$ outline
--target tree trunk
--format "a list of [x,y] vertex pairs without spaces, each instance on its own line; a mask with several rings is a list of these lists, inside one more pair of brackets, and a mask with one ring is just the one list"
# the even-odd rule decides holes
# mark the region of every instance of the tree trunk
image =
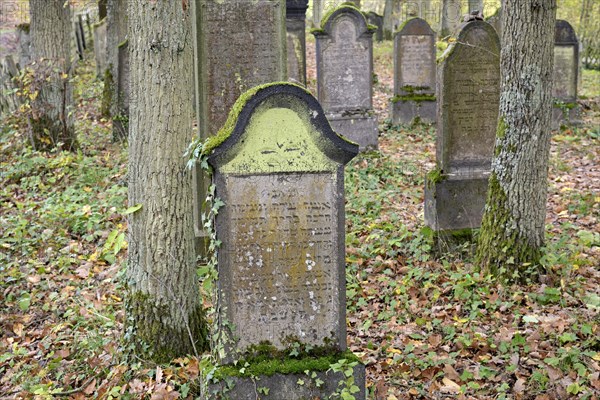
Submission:
[[72,86],[69,79],[71,74],[70,52],[71,48],[71,14],[69,6],[65,4],[64,0],[30,0],[30,23],[32,58],[38,62],[33,68],[39,91],[37,98],[31,101],[33,114],[30,120],[30,139],[34,148],[42,150],[49,150],[59,145],[63,150],[74,150],[78,147],[74,127],[74,119],[69,114],[73,105],[73,95]]
[[495,153],[492,165],[487,201],[481,228],[477,253],[477,260],[483,270],[511,279],[525,277],[529,265],[534,265],[539,261],[544,240],[544,229],[546,212],[548,165],[551,133],[553,60],[556,0],[504,0],[502,6],[503,44],[501,58],[501,97]]
[[461,0],[442,0],[441,35],[443,37],[454,34],[456,30],[460,25],[462,21],[462,13]]
[[128,287],[126,304],[127,326],[125,337],[142,356],[160,362],[191,353],[197,354],[205,349],[207,333],[196,273],[192,211],[192,177],[183,155],[192,139],[193,96],[190,78],[193,74],[193,55],[191,29],[191,14],[186,2],[130,0],[129,28],[131,36],[136,38],[130,44],[131,76],[131,94],[137,101],[131,103],[130,115],[129,174],[129,205],[143,205],[140,210],[130,215],[128,265],[126,274]]
[[384,40],[391,40],[393,35],[394,26],[393,15],[393,11],[394,0],[385,0],[385,3],[383,17],[383,22]]
[[106,101],[110,101],[110,112],[113,119],[113,141],[122,141],[127,139],[127,127],[128,115],[122,115],[123,111],[121,105],[121,94],[118,90],[119,57],[119,45],[123,43],[127,38],[128,26],[127,0],[107,0],[107,56],[110,72],[106,74],[104,83],[105,87],[104,97]]

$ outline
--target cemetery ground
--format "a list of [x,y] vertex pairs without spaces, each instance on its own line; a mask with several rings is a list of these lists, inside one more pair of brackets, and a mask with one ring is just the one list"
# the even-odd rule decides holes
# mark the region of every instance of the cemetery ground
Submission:
[[[348,346],[367,364],[368,398],[392,400],[425,398],[502,399],[598,399],[600,395],[600,160],[600,71],[583,71],[582,98],[585,124],[556,131],[552,143],[547,221],[547,249],[539,282],[507,285],[477,271],[469,246],[438,258],[433,257],[431,235],[423,226],[423,192],[425,173],[433,167],[435,156],[435,127],[423,125],[390,126],[386,102],[393,95],[391,41],[375,45],[375,106],[380,122],[380,151],[360,155],[346,168],[346,237]],[[5,121],[0,128],[0,330],[0,398],[144,398],[161,399],[192,398],[205,360],[191,356],[158,366],[130,356],[121,348],[123,296],[122,272],[126,261],[127,147],[112,142],[111,124],[98,114],[102,84],[93,77],[94,66],[82,62],[75,77],[77,129],[82,149],[77,153],[58,152],[47,154],[30,151],[16,120]],[[314,92],[314,54],[309,55],[309,85]],[[210,307],[210,279],[203,286],[206,307]]]

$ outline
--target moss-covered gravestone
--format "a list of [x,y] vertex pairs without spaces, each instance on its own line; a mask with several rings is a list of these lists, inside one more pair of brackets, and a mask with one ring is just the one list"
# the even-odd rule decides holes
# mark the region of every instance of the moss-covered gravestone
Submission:
[[486,22],[477,20],[463,25],[456,42],[452,43],[438,61],[437,97],[438,105],[438,117],[436,147],[437,168],[427,175],[425,191],[425,223],[442,237],[451,238],[470,234],[472,229],[479,228],[485,203],[498,122],[500,87],[500,42],[494,28]]
[[373,50],[372,37],[376,28],[368,25],[367,21],[362,12],[352,5],[345,4],[334,9],[323,18],[321,29],[313,30],[316,40],[317,78],[318,98],[325,111],[333,129],[340,134],[359,144],[361,150],[378,147],[378,126],[372,103],[373,60],[372,55]]
[[[278,81],[287,81],[286,22],[286,0],[193,0],[192,5],[195,15],[193,24],[194,36],[196,86],[196,106],[199,128],[199,136],[203,139],[215,135],[225,122],[232,106],[243,92],[257,85]],[[201,219],[207,184],[204,175],[195,171],[195,186],[203,190],[195,190],[196,196],[194,201],[195,233],[201,243],[206,235]]]
[[502,41],[502,9],[498,8],[495,13],[488,18],[486,18],[486,20],[489,24],[493,26],[497,33],[501,41]]
[[426,21],[420,18],[412,18],[404,24],[401,30],[394,35],[394,97],[391,104],[393,123],[410,123],[417,118],[425,122],[432,123],[436,121],[436,99],[435,95],[436,83],[435,33]]
[[579,42],[576,34],[570,23],[564,20],[557,20],[555,26],[554,67],[554,80],[553,93],[555,100],[555,108],[553,114],[553,125],[556,129],[561,123],[565,123],[569,124],[578,122],[579,116],[579,110],[577,106],[577,94],[579,66]]
[[262,388],[260,398],[289,400],[309,398],[327,398],[338,389],[357,391],[364,399],[364,366],[350,367],[352,380],[349,384],[339,373],[327,372],[331,364],[353,357],[346,353],[344,207],[344,165],[358,153],[358,146],[336,135],[330,127],[319,104],[308,92],[293,84],[270,84],[252,89],[240,97],[221,133],[207,144],[217,198],[224,203],[215,219],[216,239],[222,242],[218,252],[218,298],[220,343],[216,347],[224,353],[221,361],[226,364],[238,361],[237,366],[221,367],[217,375],[222,379],[210,389],[219,392],[232,385],[225,395],[233,399],[255,399],[255,388]]

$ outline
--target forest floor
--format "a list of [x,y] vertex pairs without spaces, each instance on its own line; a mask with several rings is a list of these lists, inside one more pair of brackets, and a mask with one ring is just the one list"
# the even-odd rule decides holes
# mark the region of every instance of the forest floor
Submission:
[[[423,227],[424,176],[435,164],[435,127],[425,125],[390,126],[387,105],[392,93],[392,47],[390,41],[375,45],[376,76],[375,101],[381,131],[379,151],[359,155],[346,170],[348,345],[367,365],[368,399],[598,399],[600,395],[600,151],[600,71],[583,71],[582,97],[585,124],[556,131],[552,140],[546,227],[547,241],[540,282],[508,286],[476,270],[469,247],[436,259],[431,254],[431,239]],[[137,359],[125,359],[122,352],[123,293],[122,274],[126,258],[127,147],[112,143],[111,123],[98,114],[102,85],[94,76],[92,61],[81,63],[74,79],[76,90],[76,126],[82,150],[74,154],[65,152],[37,153],[26,146],[26,135],[14,118],[0,122],[0,398],[144,398],[159,399],[192,398],[194,383],[202,373],[198,357],[187,357],[159,366]],[[309,86],[314,90],[314,44],[309,42]]]

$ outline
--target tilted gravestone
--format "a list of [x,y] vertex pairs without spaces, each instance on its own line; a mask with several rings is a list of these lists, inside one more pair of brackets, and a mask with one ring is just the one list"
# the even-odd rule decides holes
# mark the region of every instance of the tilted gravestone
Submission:
[[452,43],[438,62],[437,96],[438,112],[436,147],[437,168],[428,174],[425,192],[425,224],[447,238],[466,233],[480,225],[485,203],[498,122],[500,87],[500,42],[494,28],[486,22],[476,20],[463,25],[456,42]]
[[24,68],[28,64],[31,62],[31,56],[32,52],[31,45],[30,24],[24,23],[17,26],[18,54],[17,64],[20,68]]
[[103,78],[108,67],[107,40],[107,24],[106,17],[99,22],[93,25],[94,47],[94,51],[96,63],[96,68],[97,76],[103,79]]
[[327,13],[323,20],[321,29],[312,31],[316,38],[317,78],[318,98],[325,111],[333,129],[340,134],[359,144],[361,150],[378,148],[378,122],[373,110],[372,97],[373,63],[373,48],[372,37],[374,30],[368,24],[363,14],[354,6],[345,4]]
[[553,115],[553,125],[556,129],[562,123],[576,123],[579,117],[579,110],[577,106],[577,94],[579,66],[579,42],[576,34],[570,23],[564,20],[557,20],[555,26],[554,65],[554,76],[553,93],[555,100],[555,105]]
[[370,24],[377,27],[377,29],[375,35],[376,40],[379,42],[383,41],[383,16],[380,15],[372,11],[369,11],[366,15],[369,24]]
[[411,123],[416,117],[425,122],[432,123],[436,121],[436,79],[435,34],[426,21],[420,18],[413,18],[406,22],[400,31],[395,34],[394,39],[394,97],[391,104],[392,112],[392,119],[394,123]]
[[[216,239],[222,242],[218,252],[218,288],[219,330],[225,355],[221,362],[227,363],[246,358],[258,345],[269,346],[274,351],[288,356],[292,349],[307,346],[324,349],[343,358],[346,349],[344,165],[358,153],[358,146],[335,134],[326,119],[322,109],[314,97],[297,85],[272,83],[254,88],[242,95],[234,107],[224,128],[204,147],[214,173],[215,197],[224,203],[215,219]],[[258,386],[269,388],[269,394],[260,398],[289,400],[309,398],[330,398],[343,376],[316,370],[314,376],[301,370],[289,375],[278,373],[271,377],[261,376]],[[234,379],[235,387],[226,394],[235,399],[253,399],[256,382],[251,379]],[[355,383],[360,390],[358,397],[364,399],[364,366],[354,367]],[[312,376],[325,382],[320,388],[309,382]],[[297,384],[299,378],[308,379],[305,385]],[[309,359],[318,357],[307,353]]]
[[288,81],[306,86],[306,25],[305,21],[306,17],[306,11],[308,7],[308,0],[287,0],[286,5],[286,19],[287,41],[287,61]]
[[[193,0],[194,16],[196,87],[196,105],[200,137],[205,138],[215,135],[224,123],[231,108],[241,94],[250,88],[260,84],[287,80],[287,65],[285,12],[286,6],[285,0]],[[206,197],[206,190],[194,190],[195,195],[194,208],[195,232],[201,243],[207,237],[201,221],[202,206]],[[208,188],[205,176],[196,169],[194,173],[195,177],[195,187]],[[198,244],[201,253],[202,244]]]

